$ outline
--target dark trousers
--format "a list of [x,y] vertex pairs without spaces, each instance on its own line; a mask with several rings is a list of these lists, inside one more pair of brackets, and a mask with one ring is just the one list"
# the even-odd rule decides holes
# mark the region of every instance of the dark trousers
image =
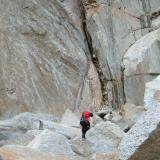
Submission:
[[90,124],[86,124],[88,125],[82,125],[82,138],[85,138],[86,133],[90,128]]

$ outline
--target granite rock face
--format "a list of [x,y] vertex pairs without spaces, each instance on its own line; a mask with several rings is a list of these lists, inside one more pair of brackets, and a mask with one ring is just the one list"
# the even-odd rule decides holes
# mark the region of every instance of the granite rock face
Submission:
[[[153,80],[156,76],[160,74],[160,0],[0,0],[0,115],[0,119],[7,119],[0,122],[0,159],[8,160],[21,159],[34,159],[38,160],[45,159],[61,159],[65,160],[72,159],[82,160],[97,159],[118,159],[118,155],[117,150],[119,145],[119,151],[120,160],[143,160],[160,159],[159,155],[160,151],[159,136],[160,117],[159,108],[160,96],[159,77]],[[110,108],[114,116],[112,117],[104,117],[109,121],[105,122],[99,118],[97,124],[87,134],[87,141],[81,141],[81,130],[79,124],[79,120],[76,116],[83,110],[97,111],[102,109],[105,105],[108,112]],[[129,102],[131,105],[122,107],[125,102]],[[137,106],[142,106],[145,101],[146,114],[144,108]],[[125,115],[119,115],[124,109]],[[120,128],[125,128],[126,135]],[[66,156],[57,156],[64,153]],[[39,113],[50,113],[50,115]],[[123,109],[112,111],[113,109]]]
[[[76,0],[54,1],[48,0],[44,1],[32,0],[17,0],[13,1],[5,0],[0,0],[1,5],[0,8],[0,46],[1,50],[0,71],[1,75],[0,82],[0,112],[1,118],[9,117],[22,112],[40,112],[51,113],[57,115],[62,115],[67,108],[77,112],[85,109],[98,110],[101,105],[106,104],[115,108],[120,107],[125,101],[139,105],[143,104],[144,87],[145,83],[155,78],[155,74],[158,74],[159,62],[159,48],[158,31],[150,32],[159,28],[159,9],[160,4],[159,0],[153,0],[149,1],[139,0],[132,1],[128,0],[113,0],[109,1],[103,0],[84,0],[80,1]],[[152,56],[145,57],[140,68],[139,63],[132,64],[138,59],[146,56],[154,51]],[[142,46],[140,50],[135,49],[141,45],[149,46],[145,53]],[[136,97],[135,85],[138,86],[139,95]],[[127,58],[134,52],[136,52],[134,59]],[[134,67],[138,65],[138,69],[133,71],[130,67]],[[128,66],[127,62],[129,65],[131,61],[132,66]],[[148,37],[151,42],[149,45]],[[156,33],[158,34],[153,38]]]
[[[141,0],[143,1],[135,0],[136,1],[124,0],[121,1],[117,0],[113,1],[99,0],[90,1],[84,0],[86,17],[86,22],[88,34],[90,35],[90,41],[92,48],[93,59],[96,59],[98,62],[99,71],[102,76],[100,78],[103,83],[102,93],[107,95],[105,101],[111,101],[112,106],[121,106],[125,100],[124,92],[127,95],[129,91],[128,91],[133,82],[124,83],[127,88],[128,86],[128,90],[124,90],[123,82],[124,78],[123,73],[124,67],[125,66],[121,65],[123,61],[123,57],[126,52],[130,47],[132,45],[139,39],[152,30],[151,24],[152,22],[152,13],[159,9],[160,3],[158,0],[154,1],[147,1]],[[140,99],[136,101],[142,102],[143,100],[141,96]],[[110,90],[113,98],[109,99],[110,95]],[[112,82],[111,86],[108,84]]]
[[[71,0],[67,2],[63,3],[57,0],[45,0],[47,1],[39,0],[16,0],[12,1],[8,0],[0,0],[0,45],[0,54],[1,58],[0,63],[0,72],[1,76],[0,81],[0,113],[1,117],[6,117],[14,115],[20,112],[39,112],[52,113],[56,115],[62,115],[67,107],[68,108],[75,110],[78,95],[80,88],[84,85],[88,86],[84,80],[87,76],[88,72],[88,65],[87,58],[88,50],[85,42],[85,38],[80,28],[81,21],[80,20],[80,13],[79,8],[76,8],[78,1]],[[86,100],[86,104],[91,104],[94,97],[87,95],[90,99],[90,101]],[[89,93],[92,87],[86,87],[86,93]],[[77,12],[76,16],[72,13],[75,9]],[[97,103],[99,104],[101,100],[98,96]],[[95,70],[94,75],[96,78]]]

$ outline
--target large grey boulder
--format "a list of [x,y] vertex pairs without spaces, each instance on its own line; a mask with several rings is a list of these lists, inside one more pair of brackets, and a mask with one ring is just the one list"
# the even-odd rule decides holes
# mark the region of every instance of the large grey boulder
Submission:
[[28,147],[39,150],[43,152],[47,152],[59,155],[74,155],[74,152],[72,150],[67,138],[64,136],[55,132],[53,132],[49,130],[45,130],[43,131],[34,139],[28,144]]
[[143,37],[139,40],[131,47],[128,50],[124,56],[123,61],[125,68],[124,72],[125,76],[137,75],[142,74],[148,74],[152,73],[157,74],[160,72],[160,59],[159,55],[160,49],[160,29],[157,30],[152,32]]
[[124,135],[124,132],[115,124],[111,122],[107,121],[108,122],[102,122],[98,124],[93,128],[88,131],[87,136],[86,136],[88,141],[90,141],[93,145],[92,144],[92,149],[94,152],[95,153],[109,153],[115,150],[119,144],[121,140]]
[[143,100],[145,88],[145,84],[155,78],[160,72],[160,55],[159,57],[160,49],[160,29],[157,30],[152,32],[148,34],[139,40],[133,45],[129,48],[125,55],[124,54],[123,63],[125,68],[124,73],[125,78],[124,79],[124,83],[126,98],[127,102],[132,103],[136,105],[143,105]]
[[90,129],[87,133],[87,139],[75,138],[71,140],[71,146],[73,151],[79,155],[80,155],[83,157],[88,157],[89,159],[96,160],[100,160],[104,159],[108,160],[112,159],[114,160],[118,160],[118,157],[117,148],[121,140],[124,135],[124,133],[116,124],[109,122],[99,122],[99,123],[95,125],[95,127]]
[[48,121],[43,121],[43,129],[48,129],[56,132],[57,133],[64,135],[65,137],[69,139],[77,137],[81,137],[81,130],[78,126],[78,128],[76,127],[72,127],[68,125],[61,123],[54,122]]
[[65,124],[69,126],[76,126],[74,127],[78,126],[77,127],[79,126],[80,127],[79,123],[80,119],[75,115],[77,114],[75,114],[70,110],[68,108],[62,116],[62,118],[61,123]]
[[130,127],[136,123],[140,117],[144,114],[146,110],[145,110],[144,106],[136,106],[133,104],[126,103],[122,108],[123,112],[122,115],[123,113],[123,118],[124,120]]
[[124,76],[124,87],[126,98],[126,102],[131,104],[135,104],[137,106],[143,106],[144,104],[144,99],[145,85],[146,83],[154,79],[157,75],[158,74],[140,74],[138,75],[128,76]]
[[37,135],[41,133],[41,131],[39,130],[30,130],[25,133],[18,134],[16,133],[11,133],[9,134],[13,136],[5,136],[8,138],[4,139],[3,137],[3,140],[0,140],[0,146],[9,145],[16,145],[27,146]]
[[87,140],[84,140],[80,138],[76,138],[72,140],[71,143],[71,147],[72,149],[75,153],[84,157],[88,157],[92,155],[90,154],[93,154],[92,145],[95,145],[93,143]]
[[93,120],[93,124],[97,124],[104,121],[103,119],[96,114],[94,114]]
[[29,130],[38,130],[49,129],[66,136],[68,138],[72,138],[78,136],[80,136],[81,133],[80,128],[75,127],[71,127],[69,124],[61,123],[60,122],[59,118],[52,116],[54,115],[44,114],[35,114],[27,112],[26,113],[22,113],[10,119],[0,121],[0,140],[6,140],[12,138],[13,136],[15,137],[21,134],[25,133]]
[[59,121],[59,118],[54,117],[53,115],[45,114],[35,114],[27,112],[26,113],[22,113],[10,119],[5,120],[1,121],[0,122],[0,145],[10,144],[14,144],[19,143],[21,144],[21,140],[23,145],[23,141],[24,143],[28,143],[24,141],[29,141],[26,139],[29,139],[33,136],[29,135],[27,135],[27,131],[30,130],[41,130],[44,128],[43,125],[43,121],[46,121],[52,123],[54,120],[54,122]]
[[47,114],[43,114],[39,113],[40,114],[34,114],[29,112],[25,112],[15,116],[12,118],[6,120],[0,121],[0,127],[1,131],[4,130],[20,130],[24,132],[28,130],[35,129],[41,129],[42,126],[41,122],[46,121],[59,121],[59,118],[57,118],[52,115]]

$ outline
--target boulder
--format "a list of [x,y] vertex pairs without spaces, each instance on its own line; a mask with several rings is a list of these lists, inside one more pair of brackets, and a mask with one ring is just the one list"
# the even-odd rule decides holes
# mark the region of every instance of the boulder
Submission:
[[[19,145],[26,146],[39,134],[40,134],[41,131],[39,130],[30,130],[25,133],[19,134],[13,137],[14,136],[11,136],[5,140],[1,140],[0,142],[0,146],[9,145]],[[14,133],[11,134],[14,135]]]
[[27,112],[26,113],[22,113],[16,116],[11,119],[0,121],[0,131],[1,135],[4,135],[0,140],[9,138],[11,135],[24,133],[28,131],[29,130],[39,130],[48,129],[53,130],[64,135],[69,138],[77,136],[81,134],[80,128],[74,127],[69,126],[71,125],[60,123],[59,118],[57,118],[51,115],[45,114],[35,114]]
[[122,109],[124,113],[123,114],[123,118],[128,125],[129,126],[131,126],[136,123],[141,116],[145,113],[145,109],[144,106],[136,106],[133,104],[126,103],[123,107],[122,105]]
[[64,155],[56,155],[48,153],[46,153],[36,150],[26,147],[19,146],[15,145],[8,145],[10,146],[5,146],[1,148],[0,149],[0,158],[3,160],[73,160],[69,157]]
[[148,109],[158,105],[160,105],[160,76],[158,76],[158,77],[151,81],[147,83],[146,84],[145,92],[144,96],[145,108]]
[[73,151],[79,155],[93,159],[98,159],[97,157],[102,157],[99,159],[102,159],[105,157],[109,159],[109,157],[114,159],[113,156],[117,160],[117,152],[116,150],[121,140],[124,135],[124,132],[115,124],[109,121],[105,121],[107,122],[101,122],[95,125],[95,127],[90,129],[87,133],[87,139],[75,138],[71,140],[71,146]]
[[122,140],[119,146],[119,159],[122,160],[144,160],[142,159],[148,160],[152,160],[152,159],[156,160],[160,159],[160,113],[160,106],[156,107],[157,106],[153,106],[153,107],[148,109],[146,112],[136,123],[125,135]]
[[40,120],[52,120],[55,118],[51,115],[41,114],[23,113],[22,113],[10,119],[5,120],[1,121],[0,122],[0,145],[16,143],[15,141],[19,139],[20,137],[25,139],[26,135],[27,137],[29,136],[24,134],[29,130],[36,129],[38,129],[39,131],[40,125]]
[[97,110],[97,115],[102,118],[106,117],[104,116],[106,115],[111,112],[112,112],[113,108],[110,106],[104,106],[104,109],[102,106],[102,109],[98,111]]
[[69,126],[79,126],[79,122],[80,120],[79,119],[71,110],[67,109],[63,115],[62,118],[61,123],[65,124]]
[[135,44],[130,47],[126,53],[123,58],[123,62],[125,70],[124,71],[124,86],[126,97],[126,99],[128,103],[132,103],[138,106],[139,105],[144,105],[143,100],[145,88],[145,84],[155,78],[160,72],[160,59],[159,55],[160,51],[160,29],[157,30],[149,33],[136,42]]
[[38,113],[39,114],[35,114],[28,112],[24,112],[26,113],[22,113],[10,119],[5,120],[1,121],[0,122],[0,127],[1,131],[4,130],[18,130],[24,132],[28,131],[26,130],[37,129],[41,129],[43,126],[42,121],[58,121],[58,118],[54,117],[53,115]]
[[74,155],[74,152],[72,150],[67,138],[64,136],[55,132],[53,132],[49,130],[45,130],[43,131],[31,141],[28,145],[28,147],[39,150],[43,152],[47,152],[52,153],[58,155]]
[[125,121],[123,117],[119,111],[114,110],[114,111],[111,112],[107,114],[104,118],[105,120],[110,121],[120,127],[120,129],[126,132],[126,130],[127,130],[129,126],[126,121]]
[[94,122],[92,123],[97,124],[104,121],[101,117],[96,114],[94,114],[93,120]]
[[93,152],[92,148],[90,147],[95,144],[91,144],[93,143],[87,140],[84,140],[80,138],[76,138],[71,141],[71,145],[72,149],[75,153],[84,157],[86,157],[90,156]]
[[48,121],[43,121],[43,127],[44,129],[48,129],[56,132],[63,135],[67,138],[69,139],[79,136],[77,137],[81,137],[81,130],[78,126],[78,128],[76,127],[72,127],[65,124],[59,123]]
[[126,102],[131,104],[135,104],[137,106],[144,106],[144,99],[145,85],[146,83],[152,80],[156,77],[156,73],[155,75],[150,74],[146,75],[148,74],[141,74],[143,75],[138,75],[130,76],[128,77],[124,76],[124,87],[126,95]]
[[106,122],[102,122],[98,124],[93,128],[89,130],[86,137],[88,138],[86,139],[92,143],[93,143],[92,148],[92,149],[94,152],[95,153],[106,153],[111,152],[116,149],[119,144],[121,140],[124,135],[124,132],[115,124],[111,122],[107,121]]
[[115,111],[117,110],[113,111],[112,110],[113,119],[112,117],[112,122],[116,123],[117,122],[122,120],[122,116],[120,115],[119,111]]
[[160,48],[160,29],[157,30],[152,32],[151,32],[146,35],[139,40],[133,45],[130,47],[124,56],[123,61],[125,68],[124,72],[125,76],[130,76],[142,74],[149,74],[153,73],[156,74],[160,73],[160,61],[159,56]]
[[113,110],[109,112],[104,116],[103,120],[104,119],[106,121],[110,121],[115,124],[119,126],[122,131],[123,129],[123,131],[127,129],[128,127],[128,125],[120,114],[120,112],[115,110],[113,112]]

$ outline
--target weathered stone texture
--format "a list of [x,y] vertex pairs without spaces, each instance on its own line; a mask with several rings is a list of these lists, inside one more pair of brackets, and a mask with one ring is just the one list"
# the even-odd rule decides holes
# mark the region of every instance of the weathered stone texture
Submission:
[[32,160],[30,159],[35,160],[45,160],[43,159],[48,160],[71,160],[71,158],[63,155],[55,155],[47,153],[45,153],[35,150],[28,148],[29,147],[16,146],[12,145],[14,146],[6,146],[0,149],[0,156],[1,154],[0,158],[2,158],[4,160]]
[[120,160],[143,160],[141,159],[150,160],[156,160],[160,159],[160,131],[160,103],[159,98],[160,100],[159,85],[159,77],[157,77],[157,78],[150,82],[146,84],[145,97],[145,103],[147,111],[142,115],[136,123],[123,138],[119,146],[119,152]]
[[157,30],[152,32],[143,37],[139,40],[132,46],[130,47],[124,56],[123,61],[125,69],[124,72],[124,77],[125,75],[124,82],[125,86],[126,100],[131,103],[133,103],[137,105],[143,105],[143,100],[145,87],[145,83],[148,82],[156,77],[160,72],[160,55],[159,57],[160,49],[160,31],[159,29]]
[[[72,2],[73,7],[69,8],[70,1],[65,5],[56,0],[42,0],[38,1],[28,0],[16,0],[12,1],[8,0],[0,0],[0,44],[0,57],[1,55],[0,64],[0,72],[1,76],[0,81],[0,112],[1,116],[10,116],[24,111],[39,112],[45,112],[60,115],[68,108],[74,110],[79,89],[84,79],[87,75],[87,58],[85,54],[89,52],[88,51],[84,41],[85,38],[79,28],[80,27],[75,25],[75,20],[80,21],[80,18],[77,13],[77,18],[72,13],[75,9],[76,1]],[[78,8],[76,12],[80,12]]]
[[[148,1],[141,1],[137,0],[135,1],[125,0],[119,1],[117,0],[113,1],[97,0],[93,2],[86,1],[85,6],[87,30],[91,38],[91,42],[93,51],[93,58],[95,55],[98,59],[100,65],[101,71],[106,79],[105,85],[108,86],[108,81],[112,81],[113,85],[112,92],[113,97],[112,102],[113,107],[117,105],[120,106],[125,101],[124,92],[128,92],[128,90],[123,91],[123,69],[122,60],[125,53],[128,49],[132,45],[139,39],[150,31],[151,27],[151,18],[150,16],[152,12],[157,9],[159,5],[159,0],[153,3]],[[127,87],[131,86],[127,83]],[[110,92],[106,89],[108,93]]]
[[145,108],[148,109],[153,108],[151,107],[157,106],[157,108],[160,104],[160,76],[157,77],[157,78],[147,83],[146,84],[144,98]]

